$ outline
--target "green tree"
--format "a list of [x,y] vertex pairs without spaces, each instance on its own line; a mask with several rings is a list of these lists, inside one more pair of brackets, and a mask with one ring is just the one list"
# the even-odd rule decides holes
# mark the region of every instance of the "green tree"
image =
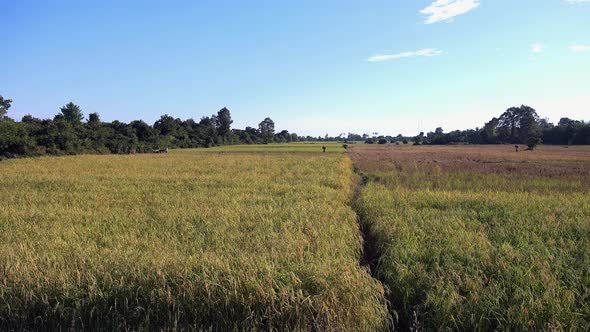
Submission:
[[533,119],[538,125],[539,117],[534,109],[528,106],[523,105],[519,107],[511,107],[502,114],[498,120],[499,136],[498,134],[500,140],[505,143],[525,143],[528,138],[528,134],[529,127],[525,128],[524,130],[521,128],[523,121],[525,126],[530,126]]
[[4,99],[3,96],[0,95],[0,120],[2,120],[5,116],[8,110],[11,106],[12,100],[10,99]]
[[429,132],[426,137],[429,144],[446,144],[444,131],[443,131],[442,127],[437,127],[434,132]]
[[481,131],[481,134],[483,142],[484,143],[492,144],[496,143],[497,129],[498,123],[499,125],[499,121],[498,119],[494,117],[493,119],[486,123],[485,124]]
[[415,145],[419,145],[423,144],[424,140],[424,133],[422,132],[420,132],[420,134],[414,137],[413,142],[414,140]]
[[90,113],[88,119],[87,124],[89,128],[90,129],[94,130],[98,130],[100,128],[101,124],[101,122],[100,117],[98,113]]
[[28,155],[34,153],[35,140],[29,136],[25,127],[21,124],[9,118],[7,118],[0,122],[0,157],[13,157],[21,155]]
[[138,144],[137,149],[141,152],[149,151],[150,150],[159,149],[159,138],[158,131],[154,128],[153,128],[143,121],[139,120],[134,120],[129,125],[133,130],[138,140]]
[[138,140],[134,130],[131,126],[121,122],[117,121],[113,121],[109,126],[110,131],[109,136],[107,142],[107,146],[112,153],[125,154],[129,153],[130,149],[137,149]]
[[520,119],[519,134],[519,139],[523,142],[529,144],[529,142],[536,142],[533,147],[539,144],[541,136],[541,129],[537,118],[530,112],[527,112],[522,115]]
[[217,130],[216,121],[215,117],[202,117],[198,125],[198,133],[204,147],[210,147],[216,144]]
[[282,131],[275,135],[275,139],[277,142],[284,143],[289,142],[291,137],[288,131],[286,130],[282,130]]
[[89,149],[99,153],[109,153],[110,151],[107,147],[108,140],[109,134],[109,129],[104,126],[102,122],[98,113],[92,113],[88,115],[88,119],[86,125],[86,137],[90,142],[85,142],[85,146]]
[[51,139],[58,151],[55,151],[56,154],[75,154],[81,152],[82,143],[76,129],[75,124],[68,120],[64,114],[60,113],[55,116],[52,124],[51,133]]
[[62,114],[65,120],[74,126],[78,126],[80,125],[83,118],[83,114],[80,107],[73,103],[71,102],[60,108]]
[[162,136],[174,135],[178,129],[179,125],[172,116],[166,114],[161,116],[159,120],[158,120],[154,123],[153,127],[159,131]]
[[273,141],[274,137],[275,129],[275,125],[273,120],[268,117],[267,116],[259,125],[259,129],[261,137],[264,143],[269,143]]
[[233,122],[230,111],[226,108],[224,106],[217,114],[217,124],[216,122],[218,135],[223,137],[224,141],[228,139],[232,134],[231,129],[231,125]]
[[529,137],[527,141],[528,150],[533,150],[535,149],[537,145],[541,144],[542,140],[538,137]]

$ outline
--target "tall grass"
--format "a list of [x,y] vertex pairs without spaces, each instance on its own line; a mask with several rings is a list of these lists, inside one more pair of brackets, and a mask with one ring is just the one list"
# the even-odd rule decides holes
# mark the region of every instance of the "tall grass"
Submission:
[[379,330],[387,327],[387,311],[382,288],[358,263],[362,245],[354,212],[350,207],[352,176],[350,160],[337,155],[318,157],[271,155],[172,155],[82,156],[4,161],[0,168],[0,329],[147,329],[282,330]]
[[403,326],[420,325],[428,330],[586,330],[590,329],[590,194],[588,179],[573,176],[552,178],[525,175],[482,173],[476,171],[444,172],[439,167],[419,165],[408,161],[389,171],[373,171],[368,175],[371,180],[358,201],[358,210],[367,230],[375,241],[381,255],[376,274],[390,290],[390,298]]

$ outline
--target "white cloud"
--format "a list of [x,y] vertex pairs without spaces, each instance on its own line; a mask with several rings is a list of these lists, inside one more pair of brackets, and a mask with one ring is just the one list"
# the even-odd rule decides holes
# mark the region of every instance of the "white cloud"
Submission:
[[371,57],[366,61],[373,62],[378,62],[390,60],[394,60],[403,58],[420,56],[429,57],[441,55],[444,51],[431,48],[419,50],[416,51],[399,53],[397,54],[381,55],[379,54]]
[[452,21],[455,17],[466,13],[476,8],[480,5],[479,0],[436,0],[427,7],[421,10],[420,13],[426,15],[425,24],[430,24],[445,21]]
[[590,51],[590,45],[574,45],[569,47],[571,51],[578,52]]
[[543,44],[539,43],[535,43],[530,45],[531,51],[534,53],[540,53],[542,52],[544,47]]

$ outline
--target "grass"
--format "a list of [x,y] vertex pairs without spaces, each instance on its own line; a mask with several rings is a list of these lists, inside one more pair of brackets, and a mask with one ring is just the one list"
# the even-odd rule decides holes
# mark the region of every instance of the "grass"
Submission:
[[369,180],[357,203],[357,209],[368,233],[381,255],[375,274],[388,288],[393,311],[399,318],[399,324],[407,328],[419,326],[427,330],[590,330],[590,188],[588,175],[588,149],[567,150],[548,147],[540,153],[547,154],[543,159],[532,153],[521,155],[501,153],[502,147],[462,147],[456,150],[446,147],[418,147],[401,151],[354,148],[356,166]]
[[63,329],[144,330],[167,329],[261,330],[345,330],[374,331],[388,327],[387,310],[382,286],[359,265],[362,243],[354,212],[351,207],[353,173],[350,159],[335,154],[316,157],[297,155],[210,155],[171,154],[165,155],[109,156],[81,156],[12,160],[0,163],[0,293],[0,329]]
[[192,153],[272,153],[323,153],[322,147],[326,147],[326,153],[342,153],[346,151],[343,147],[343,143],[327,142],[299,142],[297,143],[282,143],[264,144],[242,145],[230,145],[207,148],[183,149],[175,149],[170,152],[183,154]]

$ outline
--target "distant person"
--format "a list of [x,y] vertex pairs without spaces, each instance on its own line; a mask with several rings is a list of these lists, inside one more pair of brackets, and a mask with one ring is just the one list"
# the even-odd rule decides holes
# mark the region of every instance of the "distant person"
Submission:
[[519,146],[517,145],[515,145],[515,151],[518,152],[519,152]]
[[326,150],[326,147],[324,146],[322,146],[323,151],[325,154]]

